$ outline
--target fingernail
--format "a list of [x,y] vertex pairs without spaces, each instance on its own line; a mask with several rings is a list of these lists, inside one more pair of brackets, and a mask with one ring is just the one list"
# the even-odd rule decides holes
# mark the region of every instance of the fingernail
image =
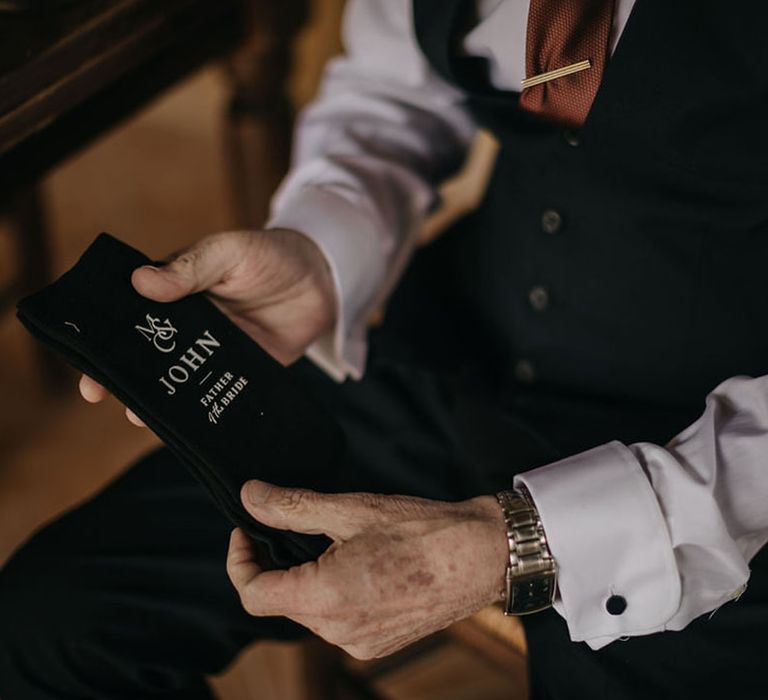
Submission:
[[264,483],[258,480],[250,480],[244,486],[244,490],[246,498],[251,504],[258,505],[263,504],[266,500],[268,489]]
[[160,268],[156,266],[147,264],[148,265],[142,265],[140,269],[146,269],[151,270],[156,272],[160,270]]

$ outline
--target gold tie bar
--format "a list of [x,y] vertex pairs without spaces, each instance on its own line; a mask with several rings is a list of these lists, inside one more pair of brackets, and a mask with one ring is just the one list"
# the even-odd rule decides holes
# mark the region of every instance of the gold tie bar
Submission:
[[533,76],[522,80],[522,88],[524,89],[562,77],[591,68],[591,61],[587,59],[564,67]]

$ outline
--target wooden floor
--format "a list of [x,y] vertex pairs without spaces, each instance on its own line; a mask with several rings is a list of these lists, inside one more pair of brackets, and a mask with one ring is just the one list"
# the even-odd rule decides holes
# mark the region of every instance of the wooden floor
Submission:
[[[217,72],[209,69],[165,97],[147,111],[59,169],[46,181],[56,272],[65,270],[99,231],[108,230],[152,255],[161,256],[210,232],[230,228],[231,220],[219,140],[223,93]],[[73,374],[63,395],[53,396],[39,377],[33,345],[9,311],[0,320],[0,565],[35,528],[95,491],[157,441],[152,435],[125,422],[116,403],[91,407],[77,397]],[[464,645],[450,640],[399,669],[381,675],[374,684],[382,697],[397,699],[484,700],[525,697],[524,664],[504,669],[483,659]],[[299,654],[293,645],[264,644],[249,650],[215,685],[222,700],[289,700],[302,698],[297,669]],[[297,78],[297,90],[312,90],[311,76],[318,59],[311,60]],[[0,223],[0,276],[8,274],[8,242]],[[315,37],[304,41],[311,48]]]

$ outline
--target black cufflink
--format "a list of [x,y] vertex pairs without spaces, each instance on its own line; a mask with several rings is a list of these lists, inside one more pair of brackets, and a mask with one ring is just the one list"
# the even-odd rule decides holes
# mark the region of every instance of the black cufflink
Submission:
[[627,601],[623,596],[617,595],[612,595],[607,599],[605,607],[608,613],[612,615],[620,615],[627,609]]

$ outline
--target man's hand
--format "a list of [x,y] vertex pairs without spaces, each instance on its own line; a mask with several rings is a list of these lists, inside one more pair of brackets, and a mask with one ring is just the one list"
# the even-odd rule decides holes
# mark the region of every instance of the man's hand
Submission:
[[256,563],[250,539],[240,530],[233,531],[226,568],[246,610],[254,616],[287,616],[359,659],[383,657],[500,599],[508,554],[504,521],[497,500],[489,495],[454,504],[417,498],[359,493],[327,495],[305,490],[280,488],[255,480],[243,486],[242,502],[254,519],[276,528],[311,534],[325,533],[335,541],[319,560],[285,570],[263,571]]
[[[332,277],[324,256],[314,242],[298,232],[287,230],[224,232],[209,236],[189,248],[176,254],[162,267],[143,266],[133,271],[132,280],[134,288],[145,297],[162,302],[174,301],[193,293],[203,291],[237,325],[281,363],[288,364],[299,358],[310,344],[333,324],[335,311],[335,294]],[[89,402],[99,402],[107,396],[107,391],[91,378],[83,375],[80,382],[81,395]],[[133,413],[126,409],[129,420],[137,425],[144,425]]]

